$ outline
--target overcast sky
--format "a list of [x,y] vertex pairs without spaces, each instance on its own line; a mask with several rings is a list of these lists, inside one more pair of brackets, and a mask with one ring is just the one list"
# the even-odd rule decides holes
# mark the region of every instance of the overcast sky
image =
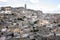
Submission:
[[24,6],[25,2],[27,4],[27,8],[37,10],[41,10],[46,13],[47,12],[48,14],[48,12],[53,13],[57,12],[55,13],[60,13],[60,0],[0,0],[0,8],[2,6],[6,6],[19,7]]

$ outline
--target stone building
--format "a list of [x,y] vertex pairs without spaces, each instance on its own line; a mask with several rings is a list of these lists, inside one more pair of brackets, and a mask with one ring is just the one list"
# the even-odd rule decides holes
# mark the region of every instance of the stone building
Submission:
[[12,7],[8,6],[6,7],[1,7],[1,13],[11,14],[11,11]]

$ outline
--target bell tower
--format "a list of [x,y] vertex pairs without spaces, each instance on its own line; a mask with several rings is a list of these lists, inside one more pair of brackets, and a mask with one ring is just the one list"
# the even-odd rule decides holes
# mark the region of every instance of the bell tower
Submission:
[[26,10],[27,6],[25,3],[25,8]]

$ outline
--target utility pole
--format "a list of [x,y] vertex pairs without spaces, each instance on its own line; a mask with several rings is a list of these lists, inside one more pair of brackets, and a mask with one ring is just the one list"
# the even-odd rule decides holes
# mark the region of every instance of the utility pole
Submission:
[[53,32],[54,36],[54,40],[56,40],[56,34],[57,33]]

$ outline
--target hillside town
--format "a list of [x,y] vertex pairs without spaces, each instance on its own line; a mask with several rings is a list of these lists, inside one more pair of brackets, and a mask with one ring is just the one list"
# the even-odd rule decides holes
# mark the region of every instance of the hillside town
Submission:
[[8,6],[4,7],[0,7],[0,37],[3,36],[1,37],[6,37],[6,40],[60,40],[60,14],[55,14],[51,13],[53,14],[47,13],[43,13],[43,11],[39,10],[28,9],[26,4],[25,3],[24,7],[14,7]]

